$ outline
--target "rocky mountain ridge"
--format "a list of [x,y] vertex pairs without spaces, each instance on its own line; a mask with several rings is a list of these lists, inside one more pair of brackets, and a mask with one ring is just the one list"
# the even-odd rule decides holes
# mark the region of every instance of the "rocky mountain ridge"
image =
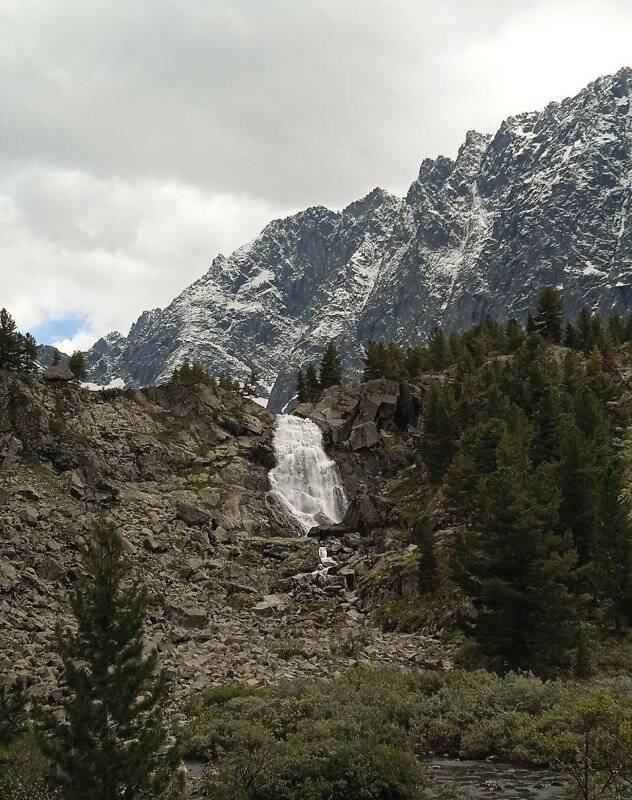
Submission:
[[574,97],[505,120],[493,137],[470,131],[455,160],[441,156],[423,161],[418,176],[403,199],[377,188],[339,213],[319,206],[270,223],[253,242],[235,251],[229,258],[219,255],[206,273],[165,308],[142,313],[126,337],[114,333],[96,343],[87,356],[91,380],[104,383],[119,377],[136,386],[164,380],[184,358],[197,358],[213,373],[227,372],[243,380],[254,368],[273,409],[281,409],[292,395],[298,367],[317,357],[331,338],[338,340],[348,370],[358,369],[362,345],[371,339],[393,338],[410,344],[424,339],[439,322],[447,330],[465,329],[490,314],[499,319],[524,318],[543,284],[562,288],[568,316],[574,317],[583,304],[604,313],[629,310],[632,299],[632,69],[626,69],[596,80]]

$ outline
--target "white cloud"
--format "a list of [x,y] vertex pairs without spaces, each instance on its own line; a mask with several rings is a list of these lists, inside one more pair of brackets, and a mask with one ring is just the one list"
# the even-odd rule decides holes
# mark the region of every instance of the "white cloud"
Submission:
[[253,236],[268,220],[291,209],[322,203],[338,208],[377,185],[403,193],[424,156],[454,155],[468,128],[493,132],[505,116],[536,108],[574,92],[598,75],[612,72],[631,60],[632,4],[627,0],[400,0],[160,0],[127,3],[108,0],[2,0],[0,12],[0,304],[7,304],[25,328],[59,316],[87,320],[72,336],[77,343],[115,328],[126,329],[143,309],[164,304],[205,269],[218,250],[229,251]]
[[207,270],[212,256],[221,250],[229,252],[252,236],[270,219],[286,211],[260,201],[210,193],[176,182],[102,180],[84,173],[34,165],[18,165],[4,170],[1,176],[0,215],[0,302],[11,309],[21,327],[30,328],[47,319],[69,316],[87,317],[89,327],[78,331],[63,348],[84,347],[111,329],[125,330],[142,310],[166,304],[189,282]]
[[80,331],[71,337],[62,339],[52,342],[52,345],[63,353],[71,354],[78,350],[83,351],[89,349],[94,342],[95,338],[94,333],[84,331]]

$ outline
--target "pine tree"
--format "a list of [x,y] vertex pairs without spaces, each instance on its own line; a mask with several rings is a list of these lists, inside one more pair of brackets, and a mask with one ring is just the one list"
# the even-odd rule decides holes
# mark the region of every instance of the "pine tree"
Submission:
[[[187,386],[192,386],[196,384],[200,384],[211,385],[212,381],[210,376],[198,361],[185,361],[180,366],[175,368],[172,377],[172,383]],[[226,381],[226,376],[222,376],[219,381],[221,388],[234,389],[236,385],[228,375],[228,385]]]
[[563,320],[563,309],[561,293],[555,287],[547,286],[542,289],[539,296],[536,320],[535,322],[537,331],[548,341],[554,343],[558,343],[561,341]]
[[297,376],[297,383],[296,387],[297,395],[297,399],[298,403],[303,403],[308,400],[306,384],[305,375],[302,369],[299,369]]
[[605,605],[609,616],[614,621],[616,632],[620,637],[624,624],[632,624],[632,529],[631,506],[624,496],[621,465],[613,461],[603,481],[600,512],[598,518],[599,523],[595,538],[595,554],[597,591]]
[[520,324],[517,320],[512,318],[507,322],[505,334],[506,334],[508,347],[509,352],[514,352],[520,348],[523,344],[525,339],[525,334]]
[[85,358],[81,351],[75,351],[71,356],[68,363],[69,368],[77,380],[81,381],[85,380],[86,374]]
[[364,364],[362,380],[368,381],[383,377],[384,363],[384,350],[383,343],[374,341],[370,341],[366,344],[364,359]]
[[577,350],[577,349],[581,349],[581,337],[577,328],[573,324],[569,323],[566,326],[564,334],[563,342],[566,347]]
[[259,378],[257,371],[253,368],[250,372],[249,376],[243,386],[242,393],[247,397],[257,398],[260,395]]
[[321,390],[332,386],[342,384],[342,369],[340,355],[335,344],[332,340],[328,345],[322,358],[320,367],[319,380]]
[[579,335],[581,348],[586,352],[588,352],[592,346],[593,342],[591,340],[592,335],[591,324],[591,313],[588,308],[584,306],[581,310],[577,322],[577,327]]
[[466,624],[468,632],[493,667],[501,671],[532,669],[541,674],[548,674],[564,663],[573,640],[572,624],[575,617],[575,603],[568,588],[574,577],[575,556],[570,536],[557,534],[559,499],[549,465],[533,471],[527,455],[527,446],[521,438],[507,433],[499,445],[496,456],[498,465],[494,473],[480,483],[473,530],[464,532],[457,547],[454,576],[473,603],[476,613]]
[[442,370],[449,366],[450,362],[450,349],[442,330],[443,329],[436,327],[431,335],[429,342],[429,351],[432,368],[438,370]]
[[30,333],[26,333],[20,340],[20,371],[30,375],[36,371],[37,363],[37,346],[35,338]]
[[85,562],[85,573],[70,600],[76,628],[72,631],[57,630],[57,647],[62,660],[64,695],[61,715],[42,713],[39,726],[42,748],[53,764],[55,778],[61,785],[68,800],[131,800],[147,796],[160,798],[170,779],[175,759],[175,751],[166,747],[167,733],[162,719],[167,687],[165,674],[157,671],[157,656],[143,654],[143,627],[147,606],[147,590],[130,582],[129,567],[124,559],[122,539],[112,525],[102,522],[95,525],[93,538]]
[[437,558],[435,547],[435,536],[432,524],[427,515],[422,515],[416,521],[411,534],[411,542],[418,546],[420,558],[418,576],[419,592],[426,593],[432,591],[436,584],[438,567]]
[[615,344],[621,344],[624,340],[624,324],[619,314],[615,313],[608,318],[607,331],[611,341]]
[[313,401],[317,400],[321,392],[321,388],[316,369],[314,365],[310,363],[305,370],[305,388],[307,400]]
[[2,308],[0,311],[0,370],[17,371],[20,367],[20,344],[15,321],[6,309]]
[[571,531],[580,566],[588,564],[593,556],[599,513],[599,488],[592,450],[590,443],[571,417],[565,417],[559,426],[558,483],[561,492],[560,517],[563,528]]
[[445,387],[434,385],[429,388],[424,399],[422,415],[422,424],[423,428],[420,451],[422,458],[426,465],[431,480],[436,481],[443,476],[453,455],[456,436],[456,408],[452,390],[449,386]]
[[632,312],[626,318],[623,330],[623,341],[628,342],[632,341]]
[[536,332],[537,328],[536,323],[533,318],[531,312],[528,312],[525,326],[526,332],[529,335]]

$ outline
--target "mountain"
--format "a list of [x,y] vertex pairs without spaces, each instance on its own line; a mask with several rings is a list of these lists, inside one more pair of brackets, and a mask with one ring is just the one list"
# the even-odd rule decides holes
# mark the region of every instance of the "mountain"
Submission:
[[574,97],[505,120],[493,137],[470,130],[456,158],[425,159],[405,198],[398,198],[378,188],[339,212],[317,206],[269,224],[254,241],[227,257],[217,255],[207,273],[186,289],[167,308],[144,312],[125,337],[114,333],[96,343],[87,356],[91,380],[106,383],[118,376],[137,386],[163,380],[183,358],[197,358],[214,373],[227,372],[244,380],[253,368],[259,373],[271,409],[280,409],[292,395],[298,366],[320,355],[328,339],[337,339],[349,371],[359,367],[362,344],[371,339],[392,338],[411,343],[424,339],[437,323],[449,330],[463,329],[491,314],[499,319],[524,318],[543,284],[562,288],[568,316],[574,317],[583,304],[603,313],[630,308],[632,296],[632,70],[626,67],[615,74],[597,79]]

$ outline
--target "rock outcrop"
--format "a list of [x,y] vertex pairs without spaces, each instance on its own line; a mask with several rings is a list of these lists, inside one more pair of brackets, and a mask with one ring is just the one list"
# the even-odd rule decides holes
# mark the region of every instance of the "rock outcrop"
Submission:
[[354,451],[370,449],[380,442],[380,429],[397,427],[403,429],[417,423],[423,395],[426,387],[432,383],[432,375],[426,384],[419,383],[413,394],[409,386],[403,386],[393,380],[377,379],[358,384],[331,387],[323,391],[315,403],[302,403],[296,406],[293,413],[313,421],[321,428],[325,441],[336,447],[345,447]]

